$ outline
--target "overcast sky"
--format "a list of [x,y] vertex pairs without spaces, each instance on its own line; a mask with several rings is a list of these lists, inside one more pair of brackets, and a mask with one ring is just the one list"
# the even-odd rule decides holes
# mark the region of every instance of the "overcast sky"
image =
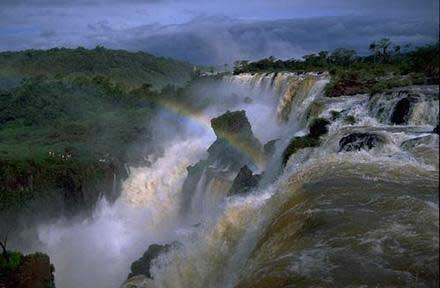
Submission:
[[354,48],[363,53],[370,42],[381,37],[389,37],[396,42],[418,45],[438,41],[439,21],[439,0],[256,0],[70,0],[0,0],[0,51],[34,48],[69,47],[92,47],[99,45],[136,51],[140,50],[202,64],[219,64],[240,59],[254,59],[272,55],[282,58],[299,57],[306,53],[315,52],[323,49],[330,50],[341,46]]

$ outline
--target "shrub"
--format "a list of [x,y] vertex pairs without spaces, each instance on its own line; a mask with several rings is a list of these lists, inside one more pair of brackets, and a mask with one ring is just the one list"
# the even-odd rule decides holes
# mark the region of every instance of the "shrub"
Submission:
[[299,150],[305,148],[311,147],[315,147],[319,145],[319,140],[313,137],[309,136],[305,136],[301,137],[294,137],[290,142],[286,149],[285,149],[283,153],[282,160],[283,165],[285,165],[289,159],[291,155],[295,153]]
[[321,118],[316,118],[312,120],[310,125],[309,128],[309,136],[313,138],[318,138],[328,132],[328,128],[327,127],[330,123],[327,119]]

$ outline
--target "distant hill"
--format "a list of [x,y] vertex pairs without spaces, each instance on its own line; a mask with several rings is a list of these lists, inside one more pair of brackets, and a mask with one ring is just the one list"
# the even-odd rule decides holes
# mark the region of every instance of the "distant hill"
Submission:
[[101,75],[110,77],[114,81],[126,85],[132,88],[140,86],[145,83],[149,83],[155,88],[161,88],[169,84],[178,85],[182,85],[191,79],[193,71],[193,65],[184,62],[162,57],[156,57],[150,54],[142,52],[138,52],[134,53],[121,50],[110,50],[99,46],[92,50],[83,48],[72,49],[60,48],[56,48],[48,50],[27,50],[19,52],[4,52],[0,53],[0,78],[17,79],[35,76],[41,76],[59,78],[63,78],[81,75]]

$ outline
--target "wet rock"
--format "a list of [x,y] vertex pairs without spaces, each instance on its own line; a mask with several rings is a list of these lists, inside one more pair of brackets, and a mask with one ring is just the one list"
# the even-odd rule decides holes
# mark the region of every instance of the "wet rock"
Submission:
[[240,169],[245,164],[256,165],[265,158],[262,152],[262,146],[258,139],[253,134],[251,127],[244,110],[232,112],[228,111],[224,114],[211,120],[211,125],[217,137],[216,141],[208,148],[209,158],[209,162],[218,162],[224,165],[221,166],[234,166],[236,170]]
[[291,155],[295,153],[299,150],[305,148],[311,147],[315,147],[319,145],[319,140],[316,138],[309,136],[305,136],[301,137],[294,137],[289,144],[283,153],[282,159],[283,163],[284,167],[285,166]]
[[399,124],[397,125],[403,124],[407,122],[409,117],[411,106],[411,102],[409,97],[408,97],[401,99],[395,106],[390,120],[392,124]]
[[279,139],[274,139],[276,140],[272,140],[266,143],[263,148],[264,153],[266,156],[268,158],[272,156],[276,149],[276,145]]
[[314,138],[319,138],[319,137],[328,133],[328,129],[327,127],[330,123],[327,119],[321,118],[315,118],[311,123],[309,129],[309,135]]
[[240,170],[238,174],[234,180],[231,188],[229,191],[228,195],[231,195],[244,194],[248,192],[252,189],[258,186],[259,181],[262,177],[259,175],[254,175],[252,171],[245,164]]
[[[226,197],[232,185],[234,179],[242,167],[246,165],[249,169],[260,168],[265,161],[266,157],[261,144],[258,139],[254,136],[249,122],[244,111],[239,111],[231,112],[229,111],[224,114],[216,118],[212,119],[211,124],[217,138],[213,144],[208,149],[208,158],[200,161],[193,166],[188,168],[188,175],[184,182],[182,189],[183,198],[183,202],[180,214],[184,217],[197,217],[197,213],[202,212],[192,208],[195,206],[201,206],[193,201],[199,201],[195,195],[196,191],[202,190],[206,193],[219,194]],[[219,195],[216,199],[221,200]],[[220,190],[224,192],[216,193]]]
[[434,128],[432,132],[437,134],[440,135],[440,124],[439,122],[435,128]]
[[180,245],[177,241],[172,243],[163,245],[155,244],[150,245],[148,249],[141,258],[132,263],[131,267],[131,271],[128,276],[128,280],[136,276],[142,275],[148,278],[152,279],[150,268],[151,270],[152,261],[159,257],[161,254],[166,253],[172,249]]
[[370,133],[352,133],[342,138],[339,142],[339,152],[343,151],[345,152],[365,150],[369,150],[379,145],[380,144],[385,142],[385,139],[381,136],[376,134]]
[[251,126],[247,118],[244,110],[239,111],[233,111],[235,112],[228,111],[222,115],[218,117],[211,120],[211,125],[217,137],[221,138],[228,137],[232,135],[240,135],[245,138],[254,136],[253,135],[251,130]]
[[50,259],[46,254],[40,253],[36,253],[24,256],[17,252],[8,252],[9,257],[7,264],[5,261],[4,255],[0,256],[0,287],[11,288],[55,288],[54,279],[54,266],[50,263]]

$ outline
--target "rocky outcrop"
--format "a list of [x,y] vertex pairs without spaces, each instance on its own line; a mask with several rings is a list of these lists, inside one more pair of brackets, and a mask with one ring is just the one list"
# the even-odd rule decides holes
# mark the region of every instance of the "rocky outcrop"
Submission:
[[131,267],[131,271],[129,275],[128,274],[128,279],[132,278],[136,276],[144,276],[151,279],[152,277],[150,270],[152,265],[153,260],[157,259],[160,255],[166,253],[172,249],[179,246],[179,242],[172,242],[174,243],[164,245],[154,244],[150,245],[148,249],[141,258],[132,263]]
[[229,111],[222,115],[211,120],[211,125],[218,139],[208,149],[209,156],[208,160],[211,162],[218,161],[220,166],[232,166],[231,168],[239,169],[244,165],[239,165],[242,163],[248,164],[254,166],[258,166],[264,159],[262,152],[262,146],[258,139],[253,134],[251,127],[244,110],[232,112]]
[[260,179],[261,179],[261,175],[254,175],[252,171],[245,165],[240,170],[238,174],[234,180],[232,184],[232,186],[228,193],[230,195],[244,194],[248,192],[252,189],[257,187]]
[[265,155],[267,159],[271,157],[275,152],[276,148],[276,145],[279,140],[280,139],[276,139],[268,142],[263,146],[263,150]]
[[197,213],[196,209],[202,209],[203,203],[198,203],[194,204],[194,201],[204,201],[196,197],[196,193],[208,193],[215,194],[216,199],[212,199],[211,204],[221,200],[222,197],[226,197],[233,184],[234,179],[237,175],[242,167],[246,166],[250,170],[254,170],[264,165],[266,157],[261,144],[258,139],[254,136],[249,122],[244,111],[239,111],[231,112],[229,111],[224,114],[211,120],[211,125],[217,137],[215,141],[208,149],[208,157],[192,166],[188,167],[188,175],[184,182],[182,190],[183,196],[182,215]]
[[369,150],[383,143],[385,143],[385,139],[381,136],[377,134],[369,133],[352,133],[342,138],[339,142],[339,152],[345,152],[365,150]]
[[5,288],[55,288],[54,277],[54,267],[50,262],[50,258],[46,255],[41,253],[37,253],[24,256],[17,252],[8,252],[8,256],[2,255],[0,257],[0,287]]
[[406,97],[398,101],[393,110],[390,121],[393,124],[403,124],[407,122],[410,115],[411,104],[417,101],[416,100],[416,99],[412,97]]

